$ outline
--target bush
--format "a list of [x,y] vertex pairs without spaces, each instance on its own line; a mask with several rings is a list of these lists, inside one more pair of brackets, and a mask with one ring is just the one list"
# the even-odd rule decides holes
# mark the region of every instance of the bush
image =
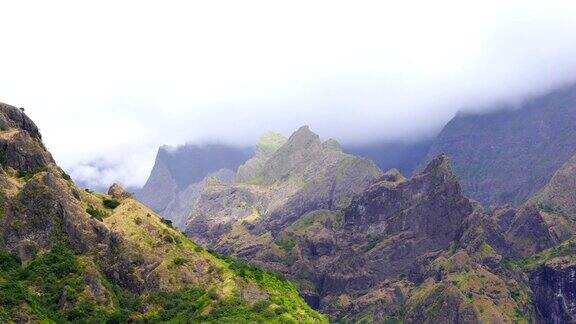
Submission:
[[71,181],[71,176],[64,172],[62,172],[62,178],[68,181]]
[[104,199],[103,201],[103,205],[108,208],[113,209],[114,209],[120,205],[120,203],[118,200],[114,199]]
[[188,261],[187,259],[180,257],[176,257],[175,259],[174,257],[173,263],[178,266],[181,266],[187,263]]
[[86,210],[87,213],[91,215],[91,217],[100,221],[102,221],[105,216],[106,218],[107,214],[105,212],[91,205],[90,204]]
[[161,222],[170,227],[170,228],[174,228],[173,225],[172,221],[167,219],[161,218],[160,217]]

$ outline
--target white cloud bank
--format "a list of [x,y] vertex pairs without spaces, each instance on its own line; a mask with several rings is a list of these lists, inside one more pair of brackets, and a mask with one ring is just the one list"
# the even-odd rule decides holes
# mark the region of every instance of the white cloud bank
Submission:
[[0,1],[0,43],[0,101],[24,107],[41,128],[45,141],[59,163],[77,179],[94,186],[103,186],[117,180],[126,185],[140,185],[146,180],[158,145],[218,139],[247,145],[268,128],[287,133],[303,124],[308,124],[324,137],[334,137],[344,141],[375,139],[411,138],[434,132],[462,107],[477,107],[496,101],[512,101],[576,78],[576,2],[569,1],[225,1]]

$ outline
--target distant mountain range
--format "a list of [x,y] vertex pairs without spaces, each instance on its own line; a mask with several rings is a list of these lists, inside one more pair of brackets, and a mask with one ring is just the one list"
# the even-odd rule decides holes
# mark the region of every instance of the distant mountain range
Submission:
[[[190,195],[178,202],[187,212],[168,214],[189,237],[224,254],[236,256],[253,264],[282,273],[293,280],[308,303],[336,320],[419,323],[502,322],[568,322],[576,320],[576,310],[568,306],[576,303],[569,278],[576,269],[574,235],[576,231],[576,163],[576,86],[568,86],[528,100],[514,109],[505,106],[483,114],[457,114],[434,139],[413,143],[375,143],[342,148],[335,140],[323,141],[307,127],[302,127],[288,138],[272,133],[265,135],[255,147],[251,158],[244,158],[223,177],[208,170]],[[149,197],[159,192],[149,180]],[[395,165],[412,177],[406,177],[396,169],[387,170]],[[210,153],[197,151],[205,160]]]
[[[112,185],[106,194],[79,189],[47,152],[37,127],[20,109],[0,103],[0,323],[92,322],[99,323],[137,322],[280,323],[372,322],[385,323],[576,323],[575,274],[576,260],[576,85],[527,100],[515,109],[497,110],[484,114],[458,114],[433,140],[410,144],[388,143],[343,148],[333,139],[323,140],[305,125],[287,137],[272,132],[264,134],[251,149],[222,144],[188,145],[177,148],[161,147],[149,180],[135,195],[143,204],[118,185]],[[394,168],[382,170],[395,160],[410,176]]]

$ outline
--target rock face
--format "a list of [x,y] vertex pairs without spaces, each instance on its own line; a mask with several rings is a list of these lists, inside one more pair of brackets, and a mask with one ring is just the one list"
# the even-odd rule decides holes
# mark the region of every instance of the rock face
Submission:
[[548,323],[571,323],[576,322],[576,263],[561,259],[557,259],[542,266],[530,274],[530,284],[535,296],[534,302],[542,321]]
[[[135,200],[117,184],[111,187],[108,195],[79,190],[54,162],[43,146],[37,127],[19,109],[6,105],[0,105],[1,140],[0,155],[6,157],[0,169],[0,323],[23,322],[159,322],[163,321],[184,322],[262,322],[268,320],[279,322],[326,322],[325,317],[310,309],[291,284],[275,275],[206,251],[169,226],[167,222]],[[118,204],[105,204],[111,198],[118,200]]]
[[459,114],[448,123],[437,137],[428,154],[428,161],[443,151],[451,158],[456,174],[460,177],[464,193],[488,206],[510,204],[518,206],[540,191],[558,169],[576,153],[576,84],[526,101],[517,109],[510,107],[501,107],[494,112],[482,114]]
[[116,183],[115,183],[109,188],[108,193],[108,195],[115,199],[121,200],[123,199],[132,198],[133,195]]
[[188,144],[177,148],[164,146],[159,149],[154,166],[146,183],[136,194],[137,198],[156,212],[171,220],[178,226],[182,226],[195,200],[195,196],[199,191],[207,177],[216,177],[225,182],[233,179],[235,170],[252,155],[252,149],[219,144],[196,145]]

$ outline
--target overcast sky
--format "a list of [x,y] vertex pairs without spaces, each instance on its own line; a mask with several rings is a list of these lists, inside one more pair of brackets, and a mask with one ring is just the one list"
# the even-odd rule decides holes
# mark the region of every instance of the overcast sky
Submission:
[[307,124],[324,138],[334,137],[343,142],[403,139],[415,139],[434,133],[459,110],[483,107],[495,102],[516,102],[527,95],[540,92],[576,78],[576,1],[468,1],[217,1],[0,1],[0,101],[24,108],[40,127],[47,145],[59,163],[78,180],[101,186],[117,181],[130,186],[141,185],[149,174],[158,145],[215,140],[243,144],[252,143],[263,131],[276,130],[288,135],[300,125]]

